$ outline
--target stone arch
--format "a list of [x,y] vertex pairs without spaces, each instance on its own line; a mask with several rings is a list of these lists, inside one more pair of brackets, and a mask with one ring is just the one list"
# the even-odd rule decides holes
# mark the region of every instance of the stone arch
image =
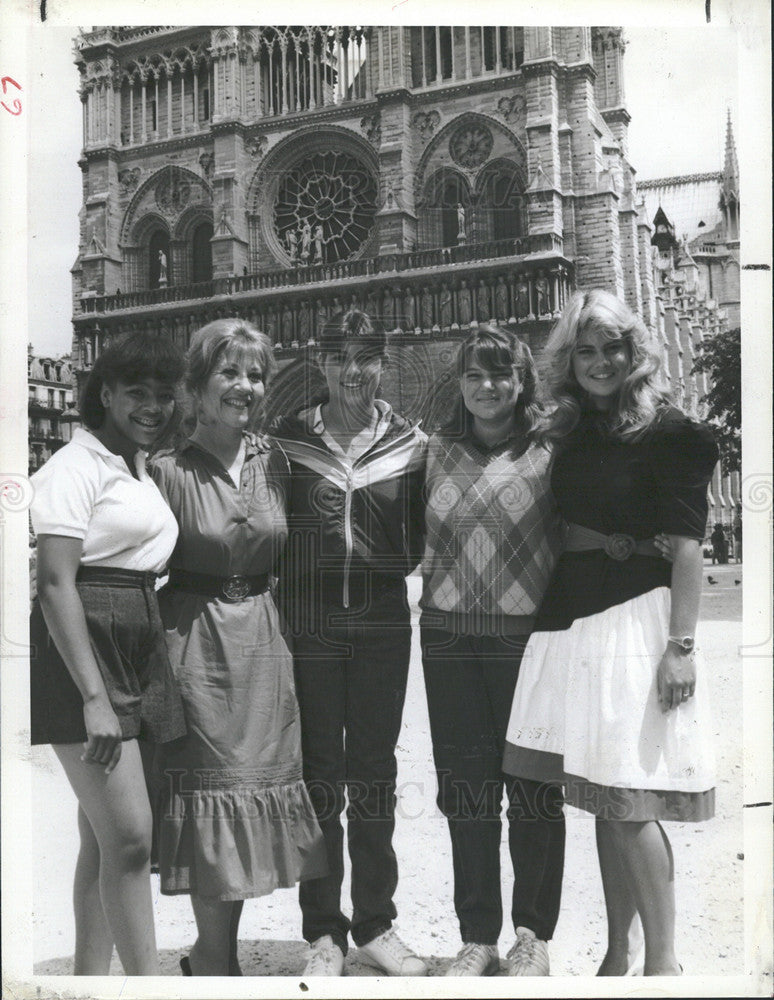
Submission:
[[183,212],[176,224],[174,232],[174,240],[176,264],[176,281],[183,284],[194,283],[211,280],[212,276],[212,256],[211,241],[214,230],[213,211],[207,206],[200,204],[192,206]]
[[198,204],[189,207],[182,213],[175,224],[174,235],[174,240],[185,240],[190,238],[193,231],[200,223],[207,222],[214,224],[212,207],[202,204]]
[[526,174],[517,163],[503,156],[487,162],[476,177],[475,188],[475,239],[481,241],[516,238],[526,233],[524,194],[527,184]]
[[[353,194],[367,209],[368,226],[363,225],[364,235],[358,246],[354,246],[346,259],[354,259],[368,254],[374,243],[376,232],[375,216],[379,200],[379,166],[375,150],[365,139],[350,129],[332,125],[304,127],[279,141],[265,156],[249,184],[246,201],[250,218],[250,244],[252,260],[258,260],[263,247],[267,248],[273,260],[285,267],[294,263],[287,245],[283,243],[278,232],[282,220],[275,219],[275,209],[280,198],[282,186],[295,167],[299,167],[306,159],[332,157],[349,161],[348,184]],[[334,237],[326,231],[324,235],[325,251],[334,245]],[[321,218],[320,224],[325,226],[325,220]]]
[[463,206],[466,226],[474,202],[473,191],[469,181],[461,170],[443,163],[428,176],[416,202],[418,234],[418,244],[420,248],[457,245],[459,228],[458,204]]
[[191,227],[196,219],[212,221],[212,197],[210,188],[204,180],[188,169],[175,165],[168,165],[153,173],[136,191],[125,213],[121,228],[120,243],[123,253],[123,287],[128,291],[141,290],[150,286],[153,279],[149,253],[154,232],[164,231],[170,244],[167,256],[167,284],[183,284],[190,280],[191,260],[190,243]]
[[524,144],[517,134],[505,124],[491,116],[480,112],[465,112],[447,121],[431,140],[420,158],[415,175],[415,193],[418,197],[424,185],[426,177],[435,171],[437,165],[450,163],[449,142],[457,130],[467,126],[481,126],[489,130],[493,138],[491,153],[481,165],[463,172],[473,177],[486,167],[489,160],[503,158],[512,159],[525,176],[527,172],[527,154]]
[[[212,213],[212,192],[206,181],[189,169],[175,165],[166,165],[152,175],[138,187],[127,208],[121,228],[120,243],[125,246],[132,242],[136,226],[146,214],[158,212],[165,218],[171,231],[175,228],[181,216],[195,206],[204,206]],[[159,189],[165,181],[174,189],[177,184],[177,194],[171,189],[169,197],[161,196],[161,205],[158,197]],[[181,191],[181,185],[187,185],[187,189]]]

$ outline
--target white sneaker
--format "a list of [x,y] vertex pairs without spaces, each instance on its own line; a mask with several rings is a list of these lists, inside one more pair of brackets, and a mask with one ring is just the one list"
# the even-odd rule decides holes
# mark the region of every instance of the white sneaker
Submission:
[[326,935],[313,942],[310,946],[311,952],[303,971],[302,975],[310,977],[317,976],[339,976],[343,975],[344,955],[340,947],[336,945],[330,935]]
[[389,975],[396,976],[426,976],[428,971],[426,963],[413,953],[401,940],[391,927],[366,944],[359,947],[358,954],[367,964],[377,967]]
[[517,927],[516,932],[516,941],[507,954],[508,974],[514,976],[550,976],[550,967],[548,951],[546,942],[538,939],[532,930],[524,927]]
[[497,974],[500,970],[499,956],[497,946],[474,943],[468,943],[463,946],[445,973],[446,976],[489,976]]

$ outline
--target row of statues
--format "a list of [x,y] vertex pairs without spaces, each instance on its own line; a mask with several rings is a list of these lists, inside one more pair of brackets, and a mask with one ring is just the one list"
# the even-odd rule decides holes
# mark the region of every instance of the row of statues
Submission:
[[324,236],[322,224],[318,223],[312,228],[309,220],[305,220],[299,230],[292,228],[288,229],[285,234],[285,242],[291,263],[323,263],[323,252]]
[[468,327],[472,324],[484,322],[509,323],[552,317],[555,313],[552,303],[550,279],[543,274],[531,280],[521,276],[515,280],[512,297],[504,275],[500,275],[491,287],[482,277],[477,284],[462,279],[455,290],[445,281],[434,291],[427,285],[420,288],[407,287],[401,292],[395,292],[389,287],[369,290],[364,299],[353,294],[350,301],[342,301],[338,295],[326,302],[304,300],[294,309],[292,302],[286,302],[278,316],[266,317],[266,327],[278,326],[282,335],[276,339],[282,343],[305,344],[312,338],[314,329],[319,328],[327,317],[343,309],[361,308],[383,323],[387,329],[408,332],[446,331]]

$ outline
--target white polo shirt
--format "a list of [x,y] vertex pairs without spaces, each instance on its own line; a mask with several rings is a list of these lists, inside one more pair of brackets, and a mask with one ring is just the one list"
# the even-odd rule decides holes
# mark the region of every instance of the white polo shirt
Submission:
[[178,533],[177,522],[146,469],[146,453],[139,448],[134,458],[139,479],[132,476],[124,459],[110,451],[89,431],[77,427],[71,441],[54,454],[30,479],[35,492],[31,506],[31,519],[36,535],[49,534],[83,539],[82,564],[160,573],[165,567],[174,548]]

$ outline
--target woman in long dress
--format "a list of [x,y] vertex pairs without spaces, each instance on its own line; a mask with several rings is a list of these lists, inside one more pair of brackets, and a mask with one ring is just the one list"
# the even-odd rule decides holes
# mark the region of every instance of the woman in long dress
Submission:
[[162,893],[190,894],[198,931],[197,941],[181,965],[186,975],[239,975],[236,932],[244,900],[327,873],[323,839],[302,778],[300,732],[291,657],[269,585],[287,536],[285,513],[288,467],[285,457],[249,432],[275,364],[267,337],[242,320],[222,319],[210,323],[195,334],[188,354],[187,386],[196,405],[196,429],[177,452],[154,460],[154,478],[178,521],[181,534],[171,559],[170,580],[160,599],[170,655],[184,702],[188,734],[185,740],[165,752],[159,762],[158,841]]
[[[556,405],[545,436],[557,449],[550,485],[570,531],[524,656],[508,728],[504,767],[507,773],[536,780],[564,780],[568,802],[595,815],[598,851],[608,919],[608,948],[598,974],[623,975],[631,966],[627,937],[636,914],[641,918],[645,941],[644,974],[680,974],[674,947],[674,860],[662,820],[702,821],[714,814],[714,769],[705,675],[695,644],[702,574],[702,543],[707,515],[707,486],[719,454],[711,431],[674,407],[658,379],[659,359],[640,320],[619,299],[599,289],[572,296],[547,345],[548,382]],[[659,531],[668,534],[673,552],[671,566],[658,557],[652,540]]]
[[31,744],[51,744],[77,797],[80,844],[73,893],[76,933],[74,974],[108,975],[114,943],[127,976],[158,974],[150,881],[151,813],[138,739],[165,742],[184,734],[183,710],[170,668],[155,591],[156,575],[164,570],[178,534],[175,520],[146,470],[146,452],[167,428],[175,410],[175,391],[184,371],[181,353],[163,337],[143,333],[130,335],[101,353],[88,378],[81,402],[82,428],[31,478],[36,491],[30,513],[38,541],[37,595],[31,614]]

